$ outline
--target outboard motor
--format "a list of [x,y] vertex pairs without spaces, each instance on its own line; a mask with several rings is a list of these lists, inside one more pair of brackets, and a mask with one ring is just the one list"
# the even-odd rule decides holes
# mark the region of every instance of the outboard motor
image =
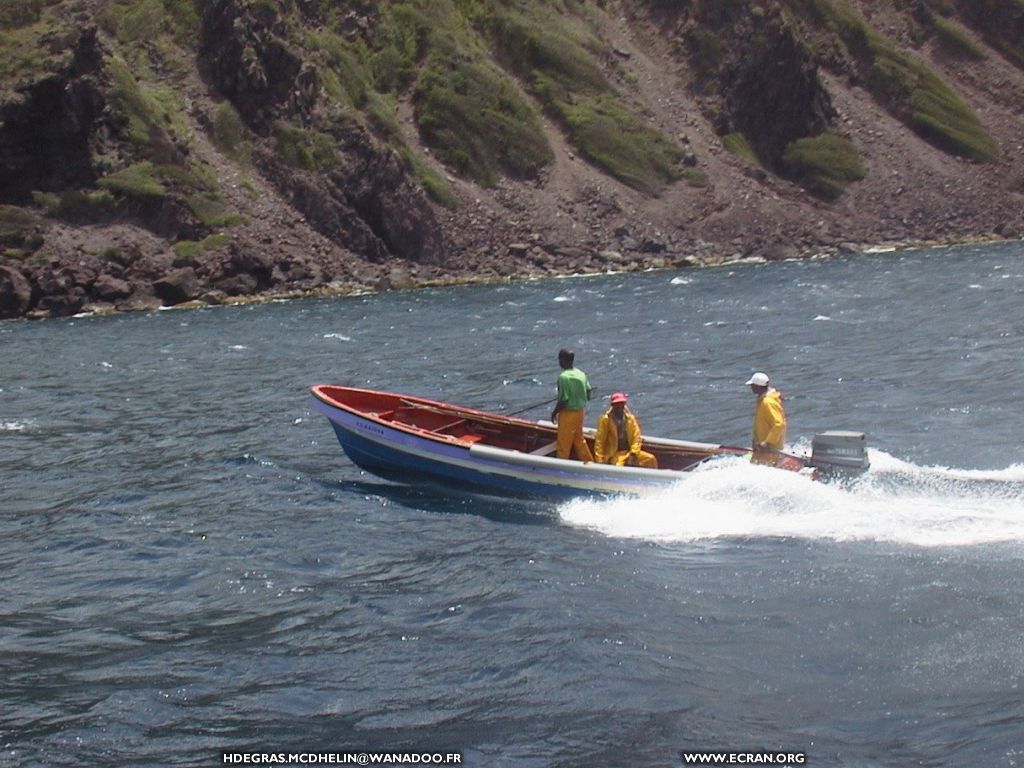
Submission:
[[858,432],[834,430],[815,434],[812,443],[811,465],[822,475],[833,477],[855,476],[864,472],[870,467],[866,446],[866,437],[864,433]]

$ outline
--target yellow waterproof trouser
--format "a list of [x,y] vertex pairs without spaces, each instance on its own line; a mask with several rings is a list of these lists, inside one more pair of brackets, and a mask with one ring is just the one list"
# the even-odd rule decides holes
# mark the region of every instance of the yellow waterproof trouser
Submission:
[[583,434],[584,410],[562,410],[557,413],[556,457],[567,460],[574,449],[576,459],[583,461],[593,461],[593,457],[585,441]]
[[[658,468],[657,458],[652,454],[641,450],[636,455],[636,461],[635,466],[647,468]],[[631,455],[629,451],[620,451],[615,454],[610,463],[619,466],[626,466]]]
[[751,455],[751,462],[755,464],[774,466],[778,461],[780,457],[778,451],[764,449],[754,448]]

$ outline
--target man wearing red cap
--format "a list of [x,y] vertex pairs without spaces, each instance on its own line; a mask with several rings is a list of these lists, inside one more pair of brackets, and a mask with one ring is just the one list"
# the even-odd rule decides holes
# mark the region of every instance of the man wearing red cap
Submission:
[[626,393],[618,392],[612,395],[610,408],[600,417],[594,442],[596,462],[606,464],[636,466],[651,468],[657,468],[657,458],[650,453],[642,450],[642,435],[637,419],[626,406],[627,398]]

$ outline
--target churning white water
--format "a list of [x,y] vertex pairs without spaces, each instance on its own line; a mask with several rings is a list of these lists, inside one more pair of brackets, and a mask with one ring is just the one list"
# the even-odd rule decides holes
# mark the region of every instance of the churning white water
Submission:
[[853,480],[834,483],[814,482],[805,476],[753,465],[740,458],[712,461],[672,487],[648,497],[569,501],[560,508],[561,519],[573,525],[594,529],[611,536],[667,542],[738,537],[793,537],[842,541],[857,540],[901,543],[922,546],[959,546],[1002,541],[1024,541],[1024,465],[1016,464],[1004,470],[965,470],[917,466],[872,449],[870,473]]

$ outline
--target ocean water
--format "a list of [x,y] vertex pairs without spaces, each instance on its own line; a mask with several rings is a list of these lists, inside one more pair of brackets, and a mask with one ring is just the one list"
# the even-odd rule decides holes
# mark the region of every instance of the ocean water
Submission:
[[[1024,372],[1024,244],[1011,243],[688,271],[585,277],[234,307],[0,325],[0,766],[222,765],[222,752],[455,752],[471,766],[680,766],[683,751],[801,752],[813,766],[1014,766],[1024,764],[1024,420],[1019,399]],[[647,434],[741,444],[748,441],[753,397],[743,383],[753,370],[767,370],[786,397],[792,446],[806,451],[815,432],[831,428],[867,431],[873,470],[858,481],[830,486],[730,459],[709,464],[659,496],[553,502],[504,500],[433,485],[393,483],[362,473],[343,456],[326,421],[310,413],[309,384],[360,384],[509,413],[553,398],[557,349],[572,346],[598,394],[589,425],[612,391],[626,390]]]

